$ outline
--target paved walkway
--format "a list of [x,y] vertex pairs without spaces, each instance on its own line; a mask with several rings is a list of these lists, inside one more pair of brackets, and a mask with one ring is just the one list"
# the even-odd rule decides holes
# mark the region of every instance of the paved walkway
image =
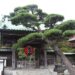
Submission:
[[47,69],[49,68],[45,69],[40,69],[42,68],[38,69],[27,69],[17,70],[13,70],[9,72],[9,70],[5,70],[5,75],[57,75],[57,73],[53,72],[53,71],[51,68]]
[[[12,70],[8,71],[10,70],[5,70],[5,75],[57,75],[57,73],[53,71],[54,67],[55,66],[51,66],[45,69],[42,68],[38,69],[23,69],[19,70],[21,69],[17,70]],[[70,75],[68,73],[64,75]]]

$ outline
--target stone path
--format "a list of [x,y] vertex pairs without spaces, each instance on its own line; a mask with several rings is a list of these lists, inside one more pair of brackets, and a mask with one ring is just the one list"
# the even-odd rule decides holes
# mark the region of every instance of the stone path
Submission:
[[[53,68],[55,67],[51,66],[45,69],[39,68],[41,69],[26,69],[16,70],[12,70],[8,71],[10,70],[5,70],[5,75],[57,75],[57,73],[53,71]],[[64,75],[68,75],[70,74],[66,74]]]
[[50,72],[46,69],[42,70],[42,69],[37,70],[39,69],[35,70],[31,70],[21,71],[17,71],[13,74],[16,75],[58,75],[56,73]]

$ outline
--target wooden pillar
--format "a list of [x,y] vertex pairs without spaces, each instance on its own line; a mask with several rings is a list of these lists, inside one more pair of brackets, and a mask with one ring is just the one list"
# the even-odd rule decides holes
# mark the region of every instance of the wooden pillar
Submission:
[[44,51],[44,63],[46,69],[47,67],[47,53],[45,49]]
[[16,69],[17,64],[16,63],[16,54],[15,49],[12,49],[12,69]]

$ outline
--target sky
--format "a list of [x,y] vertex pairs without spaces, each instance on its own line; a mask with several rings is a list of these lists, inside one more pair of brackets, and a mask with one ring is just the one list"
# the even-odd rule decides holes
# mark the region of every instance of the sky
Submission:
[[64,16],[65,18],[65,20],[69,20],[73,19],[74,21],[75,17],[75,7],[74,9],[75,5],[75,0],[0,0],[0,20],[3,15],[7,15],[12,12],[13,12],[14,8],[21,6],[25,6],[31,4],[37,4],[39,8],[40,8],[45,12],[49,14],[55,13],[56,14],[60,14]]

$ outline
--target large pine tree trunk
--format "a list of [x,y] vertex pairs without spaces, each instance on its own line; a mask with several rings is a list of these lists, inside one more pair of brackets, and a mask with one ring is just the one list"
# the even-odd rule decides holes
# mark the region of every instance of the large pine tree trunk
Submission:
[[62,60],[64,64],[70,73],[70,75],[75,75],[75,69],[74,71],[75,68],[73,68],[71,63],[67,58],[58,47],[57,45],[54,45],[54,49],[59,56],[60,54],[60,57]]

